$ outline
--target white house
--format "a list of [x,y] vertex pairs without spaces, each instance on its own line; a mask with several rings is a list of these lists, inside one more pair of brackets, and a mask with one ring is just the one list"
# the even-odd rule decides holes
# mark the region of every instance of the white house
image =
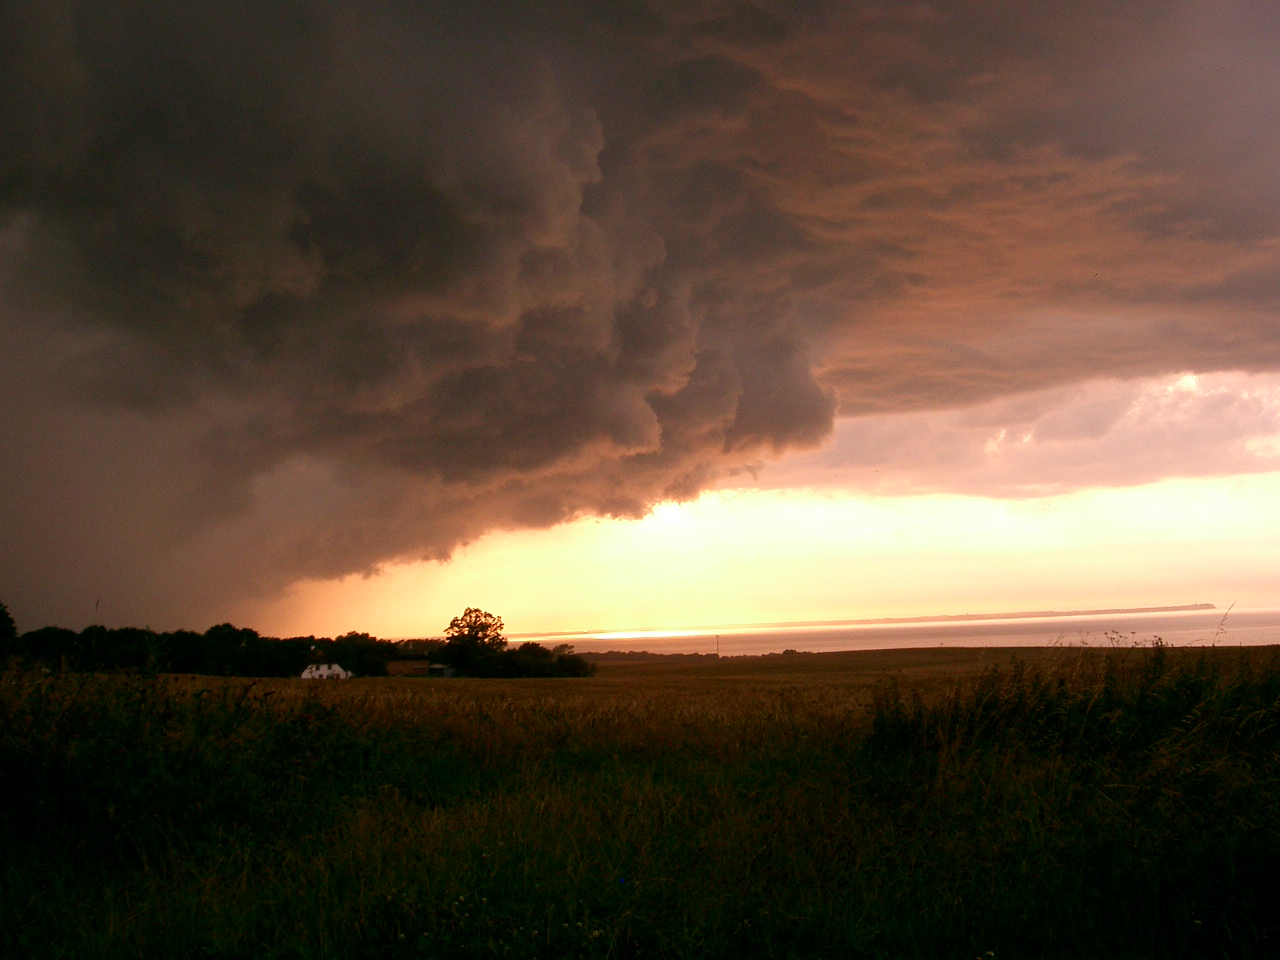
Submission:
[[308,665],[301,674],[301,679],[346,679],[355,675],[338,665],[330,663],[331,664],[316,664]]

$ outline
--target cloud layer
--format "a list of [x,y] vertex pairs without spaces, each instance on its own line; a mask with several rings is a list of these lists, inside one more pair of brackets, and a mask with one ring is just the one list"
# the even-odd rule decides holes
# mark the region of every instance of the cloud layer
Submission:
[[773,488],[854,489],[889,495],[945,492],[1016,498],[1050,496],[1084,488],[1132,486],[1171,477],[1225,476],[1280,471],[1280,375],[1230,373],[1180,376],[1131,381],[1103,380],[1004,397],[965,408],[870,415],[839,420],[832,439],[821,451],[805,452],[726,481]]
[[[385,561],[438,556],[492,528],[549,525],[582,514],[638,515],[662,498],[684,498],[740,468],[824,443],[837,419],[896,413],[959,410],[1092,380],[1280,367],[1276,201],[1268,168],[1280,140],[1267,95],[1280,80],[1274,23],[1262,4],[1107,4],[956,4],[686,3],[108,2],[16,1],[0,12],[0,320],[4,333],[0,528],[7,544],[0,585],[21,618],[74,620],[104,594],[121,618],[168,625],[298,579],[372,570]],[[1049,485],[1107,482],[1101,472],[1050,470]],[[1199,471],[1170,455],[1157,472]]]

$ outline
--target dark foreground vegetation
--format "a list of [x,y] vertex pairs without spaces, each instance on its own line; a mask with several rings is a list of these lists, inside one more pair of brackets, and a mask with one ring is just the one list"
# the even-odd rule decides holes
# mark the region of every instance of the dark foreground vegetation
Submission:
[[250,677],[298,677],[309,664],[335,663],[360,677],[387,676],[390,662],[412,660],[441,663],[466,676],[503,677],[589,676],[594,668],[565,645],[549,649],[532,642],[510,647],[502,633],[502,619],[471,607],[451,622],[444,638],[399,641],[381,640],[366,633],[350,632],[336,638],[301,637],[275,638],[225,622],[200,633],[187,630],[160,632],[148,628],[89,626],[78,632],[52,625],[18,635],[5,607],[0,603],[0,665],[15,659],[28,666],[84,672],[123,671]]
[[0,683],[0,954],[18,957],[957,957],[1274,957],[1280,946],[1280,664],[1269,650],[1156,650],[1070,651],[1049,666],[1007,668],[935,686],[810,684],[779,688],[646,688],[640,666],[594,681],[521,683],[358,681],[341,684],[73,675],[11,669]]

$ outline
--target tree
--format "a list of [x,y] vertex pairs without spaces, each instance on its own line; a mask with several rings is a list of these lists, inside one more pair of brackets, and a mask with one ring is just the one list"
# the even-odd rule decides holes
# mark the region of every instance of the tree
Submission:
[[7,644],[17,639],[16,625],[5,604],[0,603],[0,643]]
[[16,625],[5,604],[0,603],[0,667],[11,656],[18,654],[17,634]]
[[594,664],[573,653],[571,646],[562,643],[551,650],[535,642],[523,642],[509,648],[502,631],[504,626],[501,618],[477,608],[468,608],[462,615],[453,619],[446,631],[447,642],[434,654],[438,661],[452,667],[466,677],[577,677],[590,676],[595,672]]
[[507,642],[502,633],[504,626],[502,618],[476,608],[467,608],[462,615],[453,619],[444,633],[450,642],[459,640],[494,651],[506,649]]
[[439,661],[452,667],[464,675],[481,677],[502,675],[506,654],[507,641],[502,633],[503,625],[501,618],[476,608],[467,608],[462,615],[453,619],[446,630],[447,641],[438,654]]
[[383,676],[387,674],[386,662],[390,652],[391,646],[366,633],[351,631],[335,639],[332,644],[332,656],[334,661],[355,675],[363,677],[376,676]]

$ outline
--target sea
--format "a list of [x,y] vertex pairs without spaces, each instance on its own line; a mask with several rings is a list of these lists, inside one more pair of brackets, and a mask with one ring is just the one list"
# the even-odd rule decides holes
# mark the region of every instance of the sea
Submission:
[[754,656],[787,651],[818,652],[936,647],[1020,647],[1053,646],[1100,647],[1151,645],[1157,641],[1177,647],[1280,644],[1280,608],[1248,609],[1199,606],[1195,609],[1169,608],[1135,610],[962,615],[931,618],[711,626],[669,631],[611,631],[511,636],[512,640],[535,640],[545,645],[570,643],[577,652],[636,651]]

